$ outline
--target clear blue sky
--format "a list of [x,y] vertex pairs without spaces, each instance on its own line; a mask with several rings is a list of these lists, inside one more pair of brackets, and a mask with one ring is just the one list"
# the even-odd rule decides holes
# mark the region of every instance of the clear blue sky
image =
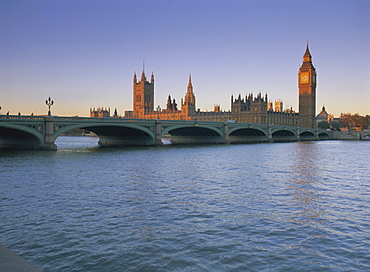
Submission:
[[266,92],[271,100],[282,99],[285,106],[298,110],[298,98],[297,75],[308,39],[309,46],[318,75],[317,98],[317,114],[324,103],[328,112],[338,117],[342,112],[370,114],[370,0],[364,0],[239,0],[158,0],[154,1],[82,0],[39,1],[35,0],[0,0],[0,99],[1,113],[47,114],[45,101],[50,95],[55,102],[52,111],[54,115],[78,116],[88,116],[90,107],[104,107],[117,108],[120,114],[132,108],[132,81],[134,72],[141,73],[144,57],[147,76],[153,71],[155,76],[155,104],[164,108],[169,94],[179,102],[185,94],[189,75],[191,72],[197,107],[203,110],[213,110],[214,104],[220,104],[223,110],[230,110],[230,95]]

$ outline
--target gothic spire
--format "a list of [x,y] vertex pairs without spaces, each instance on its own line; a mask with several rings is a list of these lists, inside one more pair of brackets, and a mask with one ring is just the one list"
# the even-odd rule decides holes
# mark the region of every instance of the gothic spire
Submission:
[[191,92],[192,93],[193,92],[193,88],[191,78],[191,74],[189,74],[188,89],[188,93]]
[[303,57],[304,62],[310,62],[312,57],[309,50],[308,44],[308,40],[307,39],[306,45],[306,49],[305,53]]
[[146,81],[146,78],[144,70],[142,71],[141,80],[142,82]]
[[145,70],[145,58],[143,58],[143,67],[142,71],[141,80],[142,82],[146,81]]

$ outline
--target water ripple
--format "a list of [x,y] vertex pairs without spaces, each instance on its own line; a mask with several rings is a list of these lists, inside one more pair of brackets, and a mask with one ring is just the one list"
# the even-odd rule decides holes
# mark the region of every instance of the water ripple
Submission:
[[78,147],[75,143],[68,145],[70,138],[61,138],[63,142],[57,152],[36,152],[0,153],[0,224],[1,242],[46,271],[339,271],[370,271],[370,241],[370,196],[370,163],[364,160],[367,144],[359,142],[327,142],[194,147],[136,148],[101,149],[94,146],[90,140]]

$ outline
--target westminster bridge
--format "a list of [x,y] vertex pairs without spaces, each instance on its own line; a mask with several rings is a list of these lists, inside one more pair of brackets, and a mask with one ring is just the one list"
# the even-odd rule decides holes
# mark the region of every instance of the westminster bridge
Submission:
[[185,121],[177,120],[110,118],[39,116],[24,116],[0,115],[0,149],[33,149],[56,150],[55,139],[73,129],[83,129],[95,133],[99,138],[99,145],[103,146],[124,145],[162,145],[162,137],[171,136],[171,144],[224,144],[270,142],[305,141],[332,139],[331,132],[326,130],[267,124],[257,124],[229,122]]

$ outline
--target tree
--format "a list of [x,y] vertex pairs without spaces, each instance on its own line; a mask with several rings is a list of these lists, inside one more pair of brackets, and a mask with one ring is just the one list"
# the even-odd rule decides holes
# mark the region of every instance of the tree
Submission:
[[330,126],[331,130],[336,131],[340,131],[340,126],[341,128],[340,122],[334,121],[333,120],[330,124]]
[[328,129],[330,126],[328,122],[326,121],[320,121],[322,122],[318,122],[318,128],[321,129]]
[[342,114],[340,118],[341,123],[342,121],[342,126],[350,128],[356,128],[354,127],[361,128],[365,128],[369,126],[369,119],[365,117],[361,116],[357,113],[353,115],[351,114]]

